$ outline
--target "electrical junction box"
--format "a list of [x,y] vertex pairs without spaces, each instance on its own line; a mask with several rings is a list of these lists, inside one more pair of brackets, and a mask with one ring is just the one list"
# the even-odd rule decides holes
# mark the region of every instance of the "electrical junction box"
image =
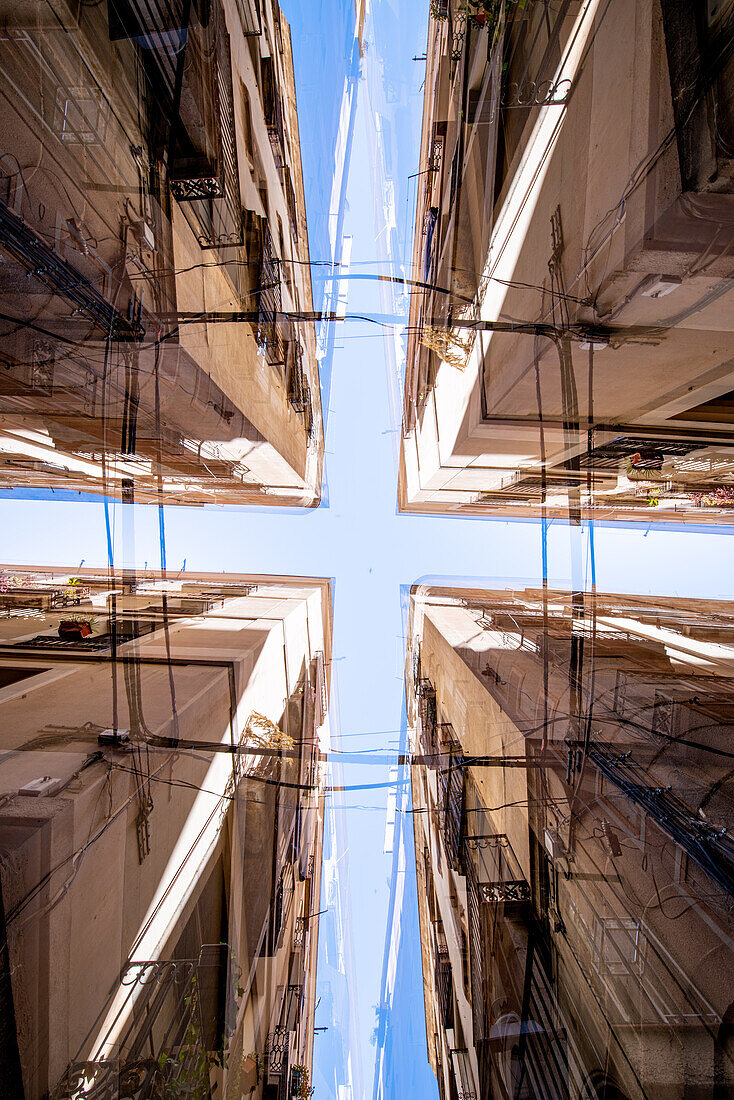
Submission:
[[564,857],[566,853],[565,846],[557,830],[546,829],[544,833],[544,841],[546,850],[550,858],[555,861]]
[[53,795],[63,786],[63,779],[47,776],[43,776],[29,782],[19,789],[19,794],[23,795],[39,797]]
[[142,249],[153,251],[155,247],[155,237],[152,229],[147,222],[140,220],[131,223],[132,232]]
[[103,745],[117,745],[129,743],[129,729],[119,729],[115,732],[112,728],[108,728],[98,733],[98,744]]

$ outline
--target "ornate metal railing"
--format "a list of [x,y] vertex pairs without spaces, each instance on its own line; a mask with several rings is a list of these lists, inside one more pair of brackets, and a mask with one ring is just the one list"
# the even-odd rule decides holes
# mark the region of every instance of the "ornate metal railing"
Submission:
[[288,399],[295,411],[302,413],[306,411],[310,400],[310,395],[307,377],[303,369],[303,350],[300,342],[293,340],[291,347],[291,361],[288,380]]
[[436,254],[435,243],[437,235],[437,230],[439,218],[439,209],[435,206],[431,206],[426,211],[423,222],[424,248],[423,276],[425,281],[430,281],[430,277],[436,260]]
[[292,229],[295,237],[298,238],[298,213],[296,195],[291,171],[287,164],[284,168],[283,180],[284,189],[288,211]]
[[282,178],[284,168],[286,164],[286,147],[282,99],[278,87],[275,66],[272,58],[263,58],[261,64],[261,87],[265,120],[277,171]]
[[280,261],[275,253],[272,237],[267,223],[264,219],[260,224],[261,240],[258,291],[258,304],[257,343],[270,365],[282,364],[286,361],[281,319],[277,316],[282,312]]
[[431,153],[429,157],[427,168],[427,172],[438,172],[441,166],[444,148],[444,136],[439,136],[434,139]]
[[272,930],[272,947],[273,953],[277,950],[282,929],[289,912],[294,890],[294,872],[292,864],[287,861],[282,868],[277,883],[273,903]]
[[462,854],[462,861],[465,868],[470,862],[475,869],[479,902],[484,904],[513,903],[525,903],[531,900],[530,886],[523,874],[508,838],[505,834],[490,834],[481,836],[465,836],[464,841],[464,850]]
[[123,995],[112,1022],[96,1043],[97,1057],[71,1063],[58,1085],[50,1094],[51,1100],[146,1100],[173,1096],[184,1092],[198,1100],[211,1100],[209,1069],[212,1053],[207,1046],[207,1022],[203,1019],[199,983],[206,968],[221,966],[225,945],[217,945],[212,949],[204,948],[198,960],[130,962],[123,973],[117,996]]
[[464,836],[462,845],[461,856],[462,871],[466,878],[468,913],[468,930],[473,1031],[475,1044],[481,1043],[488,1037],[488,992],[489,926],[497,905],[526,905],[531,899],[530,887],[524,876],[507,836],[502,834]]
[[453,1071],[456,1091],[456,1100],[477,1100],[477,1092],[474,1086],[473,1076],[468,1051],[464,1049],[452,1049],[450,1053],[452,1070]]
[[437,750],[437,709],[436,694],[432,684],[428,679],[419,680],[417,693],[419,704],[419,711],[421,723],[421,730],[424,752],[432,753]]
[[289,346],[292,350],[291,354],[291,363],[288,375],[288,399],[293,409],[301,416],[306,430],[309,436],[313,434],[314,424],[311,391],[307,376],[302,364],[303,356],[302,347],[292,334]]
[[463,869],[466,877],[467,891],[469,955],[470,965],[470,979],[473,1037],[475,1045],[484,1041],[486,1031],[485,1016],[485,963],[484,958],[485,946],[482,933],[482,920],[476,871],[472,859],[465,860]]
[[464,760],[456,743],[449,742],[448,762],[443,764],[438,773],[442,778],[441,783],[443,790],[443,833],[448,862],[453,869],[458,871],[460,867],[465,795],[464,768]]
[[453,993],[452,970],[445,938],[442,930],[437,930],[434,976],[437,996],[439,1019],[444,1029],[453,1027],[454,1018],[453,1007]]
[[290,1050],[291,1032],[286,1024],[280,1024],[268,1035],[266,1043],[266,1051],[268,1059],[268,1079],[271,1086],[274,1082],[277,1086],[277,1100],[288,1100],[290,1077]]
[[244,244],[244,232],[235,133],[230,44],[223,13],[217,0],[212,1],[208,27],[195,37],[190,33],[183,52],[199,48],[203,54],[199,60],[208,77],[205,95],[208,100],[204,115],[210,118],[211,132],[206,135],[209,151],[197,171],[195,162],[190,167],[185,160],[179,166],[174,159],[171,170],[171,189],[202,249]]
[[268,1073],[277,1076],[286,1076],[287,1072],[290,1044],[290,1032],[286,1025],[277,1025],[267,1038],[266,1051],[268,1058]]

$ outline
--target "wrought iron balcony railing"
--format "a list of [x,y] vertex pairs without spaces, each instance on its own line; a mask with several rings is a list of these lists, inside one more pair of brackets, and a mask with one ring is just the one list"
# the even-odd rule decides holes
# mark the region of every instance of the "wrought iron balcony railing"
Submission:
[[490,954],[490,932],[498,904],[524,907],[531,899],[530,887],[524,875],[507,836],[503,834],[465,835],[462,846],[461,863],[467,886],[468,922],[473,1028],[475,1043],[481,1043],[488,1036],[488,969]]
[[172,193],[181,206],[182,211],[202,248],[241,245],[245,240],[236,145],[230,42],[223,13],[217,0],[212,1],[207,25],[189,27],[181,62],[185,56],[186,65],[183,71],[184,90],[179,96],[181,103],[189,105],[189,111],[179,110],[180,147],[172,159],[169,173]]
[[277,83],[277,77],[272,57],[262,58],[261,67],[261,87],[263,102],[264,115],[276,167],[281,178],[286,164],[286,146],[282,100]]
[[308,927],[308,923],[305,917],[298,917],[296,920],[294,929],[293,944],[294,948],[298,948],[304,944]]
[[303,351],[299,342],[294,340],[291,346],[291,360],[288,381],[288,399],[294,410],[300,413],[305,412],[310,402],[310,389],[306,375],[303,369]]
[[475,872],[479,901],[484,904],[515,903],[525,903],[531,900],[530,886],[525,877],[506,834],[489,834],[481,836],[468,835],[464,837],[462,861],[464,867],[471,863]]
[[280,365],[285,363],[285,348],[282,322],[278,317],[282,310],[280,259],[276,256],[272,237],[267,222],[263,219],[260,224],[260,256],[258,290],[258,317],[256,333],[257,342],[267,361],[272,365]]
[[213,1053],[207,1045],[208,1024],[203,1017],[201,1001],[201,980],[226,963],[227,945],[213,945],[203,948],[199,959],[136,962],[128,964],[121,978],[120,989],[123,995],[112,1022],[96,1043],[97,1057],[73,1062],[51,1094],[51,1100],[109,1100],[118,1096],[131,1100],[147,1100],[152,1097],[174,1096],[185,1091],[201,1100],[208,1100],[210,1093],[209,1068]]
[[448,862],[455,871],[460,870],[461,858],[461,844],[463,825],[465,796],[464,759],[458,743],[449,739],[446,746],[447,756],[442,756],[437,771],[440,805],[443,810],[443,836]]
[[452,1028],[454,1023],[454,1011],[452,969],[449,957],[448,947],[442,926],[438,926],[436,932],[434,978],[436,989],[439,1019],[443,1028]]
[[456,1100],[477,1100],[478,1094],[474,1082],[468,1050],[464,1049],[452,1049],[450,1052],[452,1069],[456,1091]]

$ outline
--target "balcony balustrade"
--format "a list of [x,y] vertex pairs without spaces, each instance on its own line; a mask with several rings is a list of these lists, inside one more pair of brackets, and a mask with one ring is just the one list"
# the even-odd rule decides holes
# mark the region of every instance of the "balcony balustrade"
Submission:
[[461,862],[461,843],[463,826],[465,795],[464,760],[459,744],[449,738],[447,742],[448,758],[442,757],[437,771],[440,805],[443,811],[443,835],[448,863],[455,871],[459,871]]
[[454,1024],[454,1010],[452,969],[449,957],[448,947],[443,930],[439,928],[436,933],[434,978],[436,988],[439,1019],[443,1028],[452,1028]]
[[51,1100],[110,1100],[117,1097],[134,1100],[177,1095],[195,1090],[198,1100],[210,1100],[209,1066],[213,1055],[207,1036],[209,1025],[203,1014],[201,1001],[202,989],[226,965],[227,945],[204,946],[198,959],[135,962],[128,964],[123,973],[120,987],[124,995],[109,1029],[94,1042],[99,1057],[72,1063],[51,1095]]
[[258,290],[258,319],[256,327],[256,337],[258,345],[270,365],[281,365],[285,363],[285,349],[282,320],[278,316],[282,311],[280,259],[276,256],[272,237],[267,222],[263,220],[260,224],[260,256]]

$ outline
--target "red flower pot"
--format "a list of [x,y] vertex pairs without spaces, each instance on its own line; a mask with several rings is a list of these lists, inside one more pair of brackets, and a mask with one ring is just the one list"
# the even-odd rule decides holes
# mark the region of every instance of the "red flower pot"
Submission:
[[59,637],[64,640],[80,640],[92,634],[92,629],[90,623],[86,621],[79,621],[68,620],[59,622],[58,633]]

